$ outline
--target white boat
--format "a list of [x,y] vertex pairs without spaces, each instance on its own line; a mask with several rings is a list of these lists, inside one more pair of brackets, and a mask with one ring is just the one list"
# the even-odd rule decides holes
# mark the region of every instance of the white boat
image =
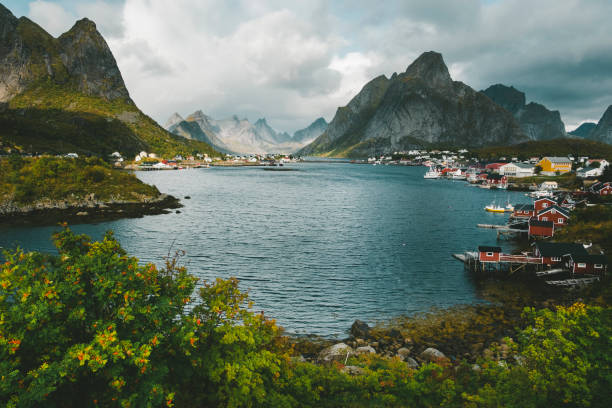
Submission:
[[440,177],[440,173],[436,170],[434,169],[430,166],[428,171],[425,173],[424,178],[427,179],[436,179]]
[[457,169],[457,170],[450,173],[451,174],[451,178],[455,180],[466,180],[467,177],[466,174],[461,171],[461,169]]
[[552,191],[550,190],[538,190],[527,194],[531,197],[536,198],[553,197],[554,195]]

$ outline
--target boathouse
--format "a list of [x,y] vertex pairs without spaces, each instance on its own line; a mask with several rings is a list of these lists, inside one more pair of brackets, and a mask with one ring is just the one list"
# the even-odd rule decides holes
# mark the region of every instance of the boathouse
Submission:
[[518,204],[514,206],[514,209],[512,214],[512,218],[521,218],[528,219],[536,215],[534,205],[530,204]]
[[549,266],[561,263],[564,256],[569,255],[589,255],[583,245],[574,243],[561,243],[541,241],[537,241],[535,244],[535,250],[534,252],[536,256],[542,258],[542,263]]
[[549,207],[537,212],[536,217],[539,221],[552,221],[556,227],[562,226],[566,224],[570,216],[568,210],[560,207],[556,205]]
[[534,202],[534,206],[536,214],[542,210],[553,206],[558,204],[554,199],[547,197],[543,197],[545,198],[540,198],[535,200]]
[[608,260],[606,256],[601,254],[599,255],[580,255],[570,254],[563,257],[565,267],[574,274],[589,274],[602,276],[607,272],[608,264]]
[[489,174],[486,179],[485,183],[492,187],[505,188],[507,187],[507,178],[508,177],[497,174]]
[[592,192],[599,195],[606,196],[612,195],[612,182],[599,182],[594,184],[591,188]]
[[500,262],[500,258],[502,250],[501,247],[495,246],[478,246],[479,254],[479,258],[478,258],[480,262]]
[[529,219],[528,228],[528,236],[531,238],[551,238],[554,234],[554,223],[551,221],[539,221],[537,218],[533,217]]

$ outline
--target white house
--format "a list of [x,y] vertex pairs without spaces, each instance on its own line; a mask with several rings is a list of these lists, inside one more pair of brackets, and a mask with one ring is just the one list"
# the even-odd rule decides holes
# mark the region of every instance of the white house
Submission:
[[[591,177],[598,177],[602,175],[604,170],[610,164],[604,159],[591,159],[587,160],[586,167],[579,169],[576,173],[577,176],[582,178]],[[589,167],[594,162],[599,162],[601,166],[597,167]]]
[[535,166],[533,164],[519,163],[508,163],[499,167],[498,171],[500,175],[504,175],[508,177],[515,177],[517,178],[530,177],[534,175],[534,170]]

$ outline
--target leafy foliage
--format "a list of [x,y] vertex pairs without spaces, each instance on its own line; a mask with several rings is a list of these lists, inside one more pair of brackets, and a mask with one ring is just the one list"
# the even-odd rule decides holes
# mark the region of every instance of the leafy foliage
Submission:
[[13,200],[19,203],[30,203],[42,199],[75,201],[84,199],[88,194],[94,193],[97,200],[121,199],[131,201],[135,201],[142,197],[156,198],[160,194],[156,187],[144,183],[130,173],[111,168],[108,164],[97,158],[71,159],[53,157],[31,158],[22,158],[16,155],[0,161],[0,204],[4,200]]
[[523,318],[527,327],[516,334],[517,342],[505,338],[504,345],[481,359],[477,369],[463,362],[450,365],[424,364],[416,371],[400,360],[372,354],[351,357],[348,361],[355,373],[347,374],[343,364],[318,365],[290,360],[291,347],[274,321],[251,311],[247,294],[240,292],[236,278],[203,283],[197,291],[200,299],[188,308],[197,283],[178,263],[178,257],[168,259],[161,270],[152,264],[140,265],[136,258],[129,257],[109,232],[99,243],[65,229],[53,236],[58,252],[56,256],[18,250],[4,254],[6,261],[0,268],[0,404],[9,407],[115,407],[203,406],[248,407],[607,407],[612,378],[612,309],[577,304],[552,310],[526,308]]

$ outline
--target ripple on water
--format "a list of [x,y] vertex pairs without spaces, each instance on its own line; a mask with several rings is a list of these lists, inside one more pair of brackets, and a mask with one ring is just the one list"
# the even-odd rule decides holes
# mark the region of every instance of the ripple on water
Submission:
[[[213,168],[187,171],[138,173],[140,178],[177,197],[191,196],[191,200],[183,200],[182,212],[99,224],[74,226],[75,230],[99,238],[110,228],[128,252],[143,261],[163,265],[163,258],[179,249],[187,253],[180,260],[193,274],[204,280],[234,276],[240,278],[241,289],[248,289],[257,311],[264,310],[290,332],[343,336],[355,319],[373,322],[427,310],[432,306],[441,307],[478,301],[474,287],[460,264],[451,258],[452,253],[474,249],[478,244],[495,244],[495,231],[475,229],[476,223],[499,223],[503,217],[486,213],[481,209],[495,198],[500,201],[526,202],[520,193],[494,192],[468,187],[462,182],[423,179],[424,168],[417,167],[369,166],[342,164],[301,164],[299,172],[277,173],[246,168],[238,169]],[[54,227],[5,228],[0,235],[0,246],[9,248],[19,245],[28,249],[53,250],[49,237]]]

